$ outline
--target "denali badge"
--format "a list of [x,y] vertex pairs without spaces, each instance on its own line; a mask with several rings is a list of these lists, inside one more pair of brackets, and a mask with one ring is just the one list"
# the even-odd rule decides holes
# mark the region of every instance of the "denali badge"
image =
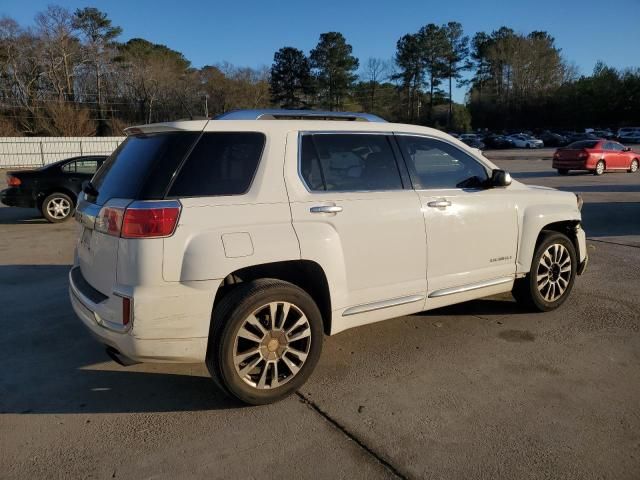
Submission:
[[490,263],[491,263],[497,262],[510,260],[514,257],[510,256],[501,256],[503,257],[498,257],[490,259]]

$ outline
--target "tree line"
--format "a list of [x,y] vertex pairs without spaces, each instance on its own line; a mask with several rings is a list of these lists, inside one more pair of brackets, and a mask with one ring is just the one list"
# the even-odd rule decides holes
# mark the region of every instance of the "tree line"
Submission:
[[[0,136],[23,135],[118,135],[127,125],[212,116],[239,108],[314,108],[373,112],[391,121],[422,124],[461,132],[474,127],[498,130],[521,128],[576,128],[588,126],[615,126],[640,123],[640,69],[618,71],[599,62],[591,75],[578,75],[575,67],[565,59],[549,32],[518,33],[507,27],[468,36],[458,21],[439,25],[431,23],[398,39],[393,59],[369,58],[360,63],[347,39],[339,32],[320,33],[318,44],[307,53],[290,45],[275,52],[271,67],[254,68],[240,67],[224,62],[195,68],[181,52],[140,38],[120,42],[122,31],[105,13],[91,6],[73,11],[58,6],[51,6],[36,15],[33,27],[23,27],[9,17],[0,18]],[[464,105],[453,101],[454,87],[468,89]]]

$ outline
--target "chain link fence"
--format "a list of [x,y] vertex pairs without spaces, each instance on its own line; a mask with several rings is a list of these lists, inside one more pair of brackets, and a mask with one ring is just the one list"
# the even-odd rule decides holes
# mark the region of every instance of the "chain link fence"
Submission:
[[60,160],[80,155],[101,154],[109,155],[126,137],[0,137],[0,169],[8,168],[35,167],[43,166]]

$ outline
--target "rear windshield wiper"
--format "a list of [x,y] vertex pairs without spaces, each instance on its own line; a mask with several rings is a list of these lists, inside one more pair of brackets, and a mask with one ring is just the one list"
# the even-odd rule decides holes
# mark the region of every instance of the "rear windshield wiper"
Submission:
[[85,185],[83,189],[83,192],[90,196],[97,197],[99,194],[98,190],[97,190],[93,184],[89,180]]

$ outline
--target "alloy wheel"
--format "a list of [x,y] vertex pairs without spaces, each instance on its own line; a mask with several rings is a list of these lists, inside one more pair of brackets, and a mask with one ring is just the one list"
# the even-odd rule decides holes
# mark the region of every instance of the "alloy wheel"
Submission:
[[571,279],[572,271],[571,257],[566,247],[559,243],[554,243],[547,248],[540,258],[536,276],[538,290],[543,298],[548,302],[554,302],[563,296],[569,285]]
[[311,328],[309,321],[300,308],[290,302],[272,302],[257,309],[244,320],[236,335],[233,352],[233,361],[237,373],[244,382],[257,389],[272,389],[283,385],[295,377],[305,363],[311,347]]
[[69,214],[71,210],[71,206],[70,202],[66,199],[61,197],[56,197],[51,199],[48,203],[46,207],[48,214],[53,218],[59,220],[66,218]]

